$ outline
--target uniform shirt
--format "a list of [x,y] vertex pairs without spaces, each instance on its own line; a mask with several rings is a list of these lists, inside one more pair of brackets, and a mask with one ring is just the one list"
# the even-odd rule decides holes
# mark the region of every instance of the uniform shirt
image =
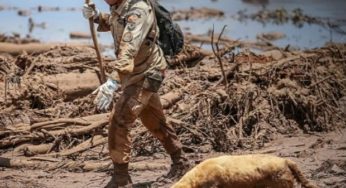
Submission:
[[113,62],[113,67],[115,68],[110,77],[115,80],[120,81],[123,88],[143,80],[146,73],[151,70],[163,70],[167,68],[167,64],[161,49],[154,41],[158,34],[159,34],[153,9],[147,0],[124,0],[119,6],[111,6],[110,9],[111,14],[101,13],[97,21],[99,24],[98,31],[102,32],[107,31],[111,31],[114,41],[117,60]]

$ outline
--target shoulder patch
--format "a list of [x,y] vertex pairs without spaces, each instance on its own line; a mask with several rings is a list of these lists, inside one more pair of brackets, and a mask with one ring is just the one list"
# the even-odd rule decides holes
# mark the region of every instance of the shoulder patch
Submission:
[[132,23],[128,23],[127,26],[127,27],[129,31],[133,31],[136,27],[136,24]]
[[131,32],[126,32],[125,34],[124,32],[123,39],[121,39],[125,42],[131,42],[133,38],[133,36]]

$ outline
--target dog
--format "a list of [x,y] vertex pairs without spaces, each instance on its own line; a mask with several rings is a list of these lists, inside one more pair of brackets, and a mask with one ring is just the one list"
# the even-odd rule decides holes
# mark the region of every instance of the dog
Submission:
[[270,155],[252,154],[253,155],[222,156],[205,160],[186,173],[179,181],[172,186],[172,188],[293,188],[296,181],[306,188],[318,188],[307,180],[295,162],[290,160]]

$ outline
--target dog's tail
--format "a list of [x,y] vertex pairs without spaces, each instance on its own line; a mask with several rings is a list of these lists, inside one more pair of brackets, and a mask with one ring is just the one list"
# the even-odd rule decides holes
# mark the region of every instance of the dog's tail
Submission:
[[316,188],[318,187],[314,185],[306,178],[298,167],[296,163],[290,160],[287,160],[287,162],[288,166],[291,171],[293,175],[300,184],[305,188]]

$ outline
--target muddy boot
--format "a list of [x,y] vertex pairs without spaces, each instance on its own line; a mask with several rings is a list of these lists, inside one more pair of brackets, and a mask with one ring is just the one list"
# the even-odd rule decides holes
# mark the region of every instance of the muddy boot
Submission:
[[105,188],[132,188],[132,183],[131,178],[128,171],[128,163],[124,164],[118,164],[114,163],[114,172],[112,178]]
[[171,154],[171,158],[172,162],[171,167],[169,172],[167,173],[166,178],[173,180],[176,180],[180,178],[189,170],[191,165],[190,164],[188,160],[184,155],[183,151],[182,150],[178,150],[180,151],[173,153],[175,154]]
[[172,162],[171,167],[168,173],[165,175],[161,177],[156,180],[157,182],[153,184],[153,187],[159,187],[159,185],[169,183],[171,183],[179,179],[189,170],[191,166],[187,158],[185,158],[183,152],[180,150],[172,154],[171,155],[171,160]]

